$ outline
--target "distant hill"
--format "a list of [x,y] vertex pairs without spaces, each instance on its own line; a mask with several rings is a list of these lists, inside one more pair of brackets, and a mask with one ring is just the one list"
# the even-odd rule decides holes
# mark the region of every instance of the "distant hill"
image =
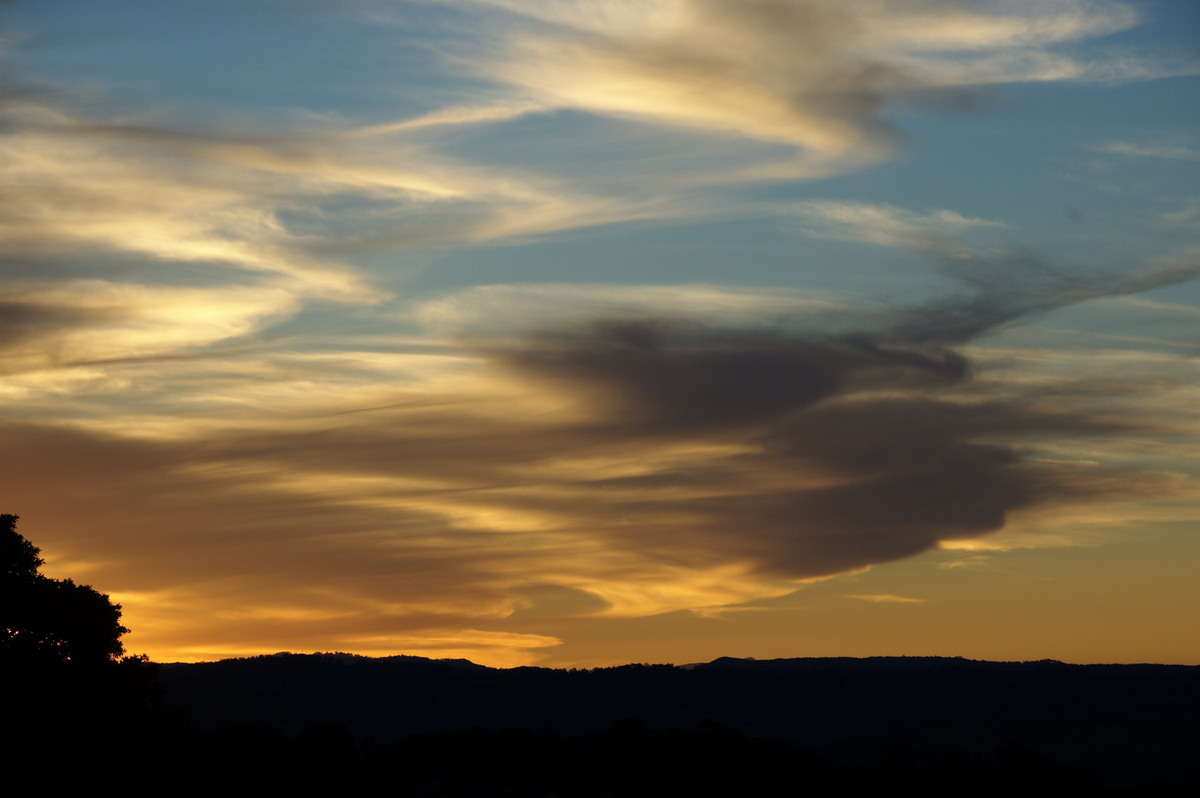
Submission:
[[281,654],[209,663],[163,665],[160,673],[170,701],[186,708],[203,728],[253,723],[294,734],[321,722],[341,723],[359,739],[390,743],[417,734],[482,730],[527,729],[564,735],[591,734],[633,719],[651,730],[727,728],[747,736],[801,746],[832,761],[875,762],[898,753],[988,755],[1014,744],[1071,767],[1086,768],[1115,783],[1141,784],[1180,779],[1200,766],[1200,667],[1156,665],[1073,665],[1052,661],[1005,663],[930,657],[818,658],[761,660],[725,658],[686,666],[634,665],[586,670],[533,668],[493,669],[462,660],[433,660],[407,656],[371,658],[345,654]]
[[[713,661],[680,666],[687,669],[727,669],[786,672],[836,670],[850,672],[923,672],[953,669],[993,670],[1033,670],[1111,667],[1107,666],[1076,666],[1053,660],[1044,660],[1025,662],[999,662],[972,660],[959,657],[925,657],[919,656],[897,657],[876,656],[863,658],[836,657],[787,658],[763,660],[744,658],[721,657]],[[1175,667],[1151,665],[1152,668]],[[1114,667],[1123,668],[1132,667],[1122,665]]]

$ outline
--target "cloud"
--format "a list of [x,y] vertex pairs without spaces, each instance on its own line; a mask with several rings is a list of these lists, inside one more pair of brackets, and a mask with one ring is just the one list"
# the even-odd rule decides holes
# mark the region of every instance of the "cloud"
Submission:
[[0,372],[17,373],[75,366],[109,360],[170,356],[259,332],[267,323],[295,312],[299,303],[294,294],[281,287],[260,286],[186,287],[115,282],[95,279],[67,281],[53,284],[29,284],[7,291],[9,299],[0,306],[7,309],[5,322],[0,325]]
[[[1195,264],[1174,263],[1121,278],[1060,274],[1030,257],[1021,269],[996,269],[986,262],[961,294],[913,308],[896,309],[890,321],[871,312],[859,332],[823,334],[801,328],[717,328],[663,316],[620,317],[484,347],[478,351],[521,380],[533,380],[569,408],[561,431],[569,449],[593,450],[592,469],[609,456],[616,469],[586,480],[587,464],[572,470],[562,458],[553,458],[572,503],[599,489],[604,510],[588,514],[605,539],[664,561],[683,559],[700,568],[733,561],[782,580],[818,577],[920,553],[945,540],[984,536],[1002,529],[1014,513],[1120,496],[1127,490],[1142,495],[1179,488],[1170,475],[1134,476],[1061,456],[1059,442],[1122,438],[1150,425],[1089,407],[1090,387],[1077,383],[1046,405],[1030,395],[995,393],[995,386],[979,385],[960,346],[1012,322],[1090,298],[1131,292],[1196,275]],[[529,498],[527,506],[557,513],[552,501]],[[657,456],[682,447],[692,449],[690,457]],[[556,446],[549,429],[538,436],[541,446]]]
[[[502,9],[507,16],[490,29],[503,31],[501,42],[460,56],[489,80],[507,82],[537,103],[641,122],[790,145],[800,151],[789,168],[774,160],[775,179],[847,169],[888,157],[896,139],[882,113],[890,102],[910,99],[959,101],[978,87],[1000,83],[1067,80],[1131,80],[1196,68],[1111,57],[1086,61],[1054,49],[1058,46],[1123,30],[1139,22],[1137,10],[1125,3],[1064,0],[1050,4],[1019,0],[982,6],[957,2],[849,0],[670,0],[596,4],[506,0],[479,0],[458,5]],[[767,170],[747,170],[743,176],[767,180]]]
[[[816,177],[853,169],[889,156],[896,138],[882,113],[889,103],[911,97],[956,96],[996,76],[965,79],[967,64],[1000,52],[1029,61],[1031,52],[1130,27],[1138,16],[1122,3],[1008,3],[986,10],[956,3],[807,2],[702,0],[597,4],[513,2],[447,4],[470,10],[481,25],[459,32],[460,49],[440,52],[439,68],[454,64],[483,82],[454,90],[413,114],[366,122],[317,112],[194,115],[167,108],[121,108],[119,100],[57,88],[16,87],[3,95],[0,155],[8,165],[0,234],[9,262],[47,259],[76,268],[81,257],[192,265],[198,282],[253,279],[287,287],[303,307],[313,298],[367,304],[386,296],[352,262],[355,255],[488,243],[601,224],[700,217],[728,208],[727,198],[696,193],[698,185]],[[528,152],[496,147],[495,133],[505,125],[558,113],[579,122],[568,147],[553,135],[536,134]],[[602,169],[580,167],[579,148],[613,148]],[[14,59],[39,46],[35,35]]]
[[1190,227],[1200,216],[1200,201],[1191,201],[1178,211],[1168,212],[1159,214],[1159,218],[1164,225]]
[[529,649],[542,649],[557,645],[561,642],[556,638],[544,635],[478,630],[450,630],[440,635],[435,632],[406,636],[377,635],[345,639],[346,647],[378,656],[387,656],[398,650],[433,658],[465,658],[474,661],[485,659],[493,663],[492,667],[515,667],[529,662]]
[[1084,301],[1128,295],[1189,281],[1200,275],[1200,258],[1193,249],[1185,249],[1154,260],[1144,268],[1104,273],[1049,264],[1033,253],[1019,247],[992,252],[944,258],[944,270],[967,285],[970,290],[901,314],[896,333],[908,340],[945,343],[961,343],[1010,324]]
[[475,243],[579,225],[654,215],[645,205],[584,196],[551,180],[445,158],[408,136],[432,125],[464,125],[480,117],[461,109],[417,118],[410,127],[317,124],[286,131],[265,132],[179,118],[163,123],[161,113],[117,114],[99,102],[82,103],[68,93],[12,92],[0,98],[0,157],[6,164],[0,219],[0,300],[8,311],[0,325],[0,369],[9,374],[73,368],[88,362],[134,358],[191,356],[274,328],[317,306],[377,306],[391,295],[349,256],[378,251],[411,251],[455,243]]
[[[433,301],[424,318],[469,335],[424,351],[230,354],[216,379],[204,361],[185,361],[183,371],[158,371],[163,396],[147,395],[144,415],[4,425],[3,499],[43,530],[38,541],[55,561],[89,563],[89,578],[125,597],[130,624],[162,646],[184,646],[178,628],[223,655],[256,645],[319,650],[355,645],[365,651],[433,634],[446,645],[429,649],[511,664],[534,661],[553,635],[516,639],[484,637],[529,607],[531,591],[555,588],[583,598],[556,605],[566,617],[634,617],[688,609],[703,613],[793,591],[802,583],[945,547],[986,540],[1019,518],[1121,504],[1127,519],[1147,510],[1146,497],[1179,495],[1187,479],[1134,467],[1113,449],[1126,439],[1179,438],[1180,413],[1150,420],[1121,411],[1121,402],[1141,403],[1141,384],[1095,386],[1087,369],[1046,394],[1044,385],[980,378],[965,344],[994,328],[989,324],[962,325],[954,335],[913,334],[906,320],[940,312],[938,303],[891,312],[840,305],[838,330],[788,319],[811,309],[798,297],[699,286],[682,289],[673,315],[653,312],[665,288],[651,288],[639,304],[621,287],[511,287]],[[524,309],[521,327],[474,325],[471,314],[487,316],[487,299]],[[213,381],[176,421],[153,411],[196,384]],[[987,306],[996,282],[979,280],[963,312]],[[278,373],[267,386],[235,378],[246,374]],[[1063,303],[1113,289],[1079,287]],[[1009,321],[1041,307],[1009,304]],[[1035,271],[1009,273],[1015,284],[1036,279]],[[169,622],[153,606],[174,607]]]
[[845,597],[874,603],[896,603],[905,604],[924,603],[924,599],[906,597],[889,594],[846,594]]
[[965,216],[941,209],[919,213],[886,205],[824,201],[811,201],[795,204],[792,209],[810,222],[801,230],[810,236],[864,242],[912,250],[933,260],[943,273],[961,283],[968,290],[895,313],[890,335],[911,343],[960,344],[1014,322],[1087,300],[1129,295],[1194,279],[1200,272],[1200,256],[1190,247],[1160,257],[1139,269],[1125,269],[1098,276],[1094,268],[1052,264],[1009,237],[981,244],[970,240],[982,230],[1006,231],[1008,224]]
[[1172,160],[1200,160],[1200,151],[1185,145],[1161,143],[1147,143],[1111,141],[1100,144],[1092,145],[1089,149],[1098,152],[1138,157],[1158,158]]
[[346,134],[349,138],[357,138],[383,136],[433,127],[449,127],[500,122],[512,120],[528,114],[546,110],[544,106],[532,102],[483,106],[463,106],[444,108],[418,117],[361,127]]
[[699,318],[720,319],[721,324],[749,329],[757,325],[773,329],[790,324],[829,325],[852,307],[844,296],[780,288],[768,291],[716,284],[622,285],[592,283],[518,284],[480,285],[420,303],[408,311],[428,329],[440,334],[495,339],[528,333],[528,320],[535,317],[546,329],[566,328],[580,318],[616,320],[625,317],[636,319],[657,315],[667,320],[663,308],[674,308],[682,319]]
[[544,337],[509,351],[497,351],[496,356],[508,367],[537,378],[545,378],[586,393],[596,405],[615,418],[623,418],[631,427],[654,431],[754,424],[824,400],[853,386],[861,390],[884,385],[929,384],[959,380],[967,369],[962,359],[950,351],[894,348],[863,338],[811,340],[736,330],[707,330],[702,327],[683,327],[654,318],[600,323],[582,336]]
[[839,240],[860,241],[889,246],[898,246],[949,257],[968,257],[971,250],[959,243],[965,234],[988,229],[1004,229],[1009,226],[1003,222],[966,217],[953,211],[938,209],[920,213],[888,205],[814,200],[795,204],[791,209],[809,222],[804,231],[812,236]]

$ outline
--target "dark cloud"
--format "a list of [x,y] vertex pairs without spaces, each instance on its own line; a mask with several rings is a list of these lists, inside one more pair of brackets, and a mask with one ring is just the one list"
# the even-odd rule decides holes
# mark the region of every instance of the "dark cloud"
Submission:
[[[1012,512],[1157,490],[1156,476],[1124,474],[1089,464],[1055,461],[1038,452],[1063,440],[1108,439],[1147,432],[1152,423],[1106,417],[1089,408],[1089,386],[1077,383],[1053,397],[1029,394],[989,395],[994,388],[975,383],[965,354],[951,347],[1036,314],[1094,297],[1125,294],[1194,277],[1195,267],[1173,267],[1114,278],[1073,276],[1051,271],[1032,258],[1005,275],[969,275],[970,292],[897,313],[894,321],[859,334],[828,337],[712,328],[653,318],[595,322],[578,332],[536,336],[517,346],[489,350],[503,365],[577,400],[592,413],[589,434],[610,446],[658,437],[743,447],[740,453],[673,463],[633,476],[582,482],[598,491],[596,515],[623,519],[603,528],[614,544],[668,561],[701,565],[743,559],[770,573],[794,578],[827,575],[917,554],[945,540],[978,537],[1004,528]],[[539,446],[555,440],[555,430],[544,430]],[[604,497],[605,490],[621,492],[619,501]]]
[[993,255],[978,255],[965,259],[943,258],[943,270],[966,286],[967,291],[901,313],[889,335],[910,343],[952,345],[965,343],[1006,325],[1086,300],[1129,295],[1191,280],[1200,275],[1200,258],[1182,258],[1157,267],[1098,275],[1092,271],[1071,271],[1049,264],[1031,252],[1014,250]]
[[1041,504],[1085,500],[1111,491],[1113,473],[1094,468],[1042,462],[1027,453],[1039,436],[1111,435],[1130,430],[1130,425],[1090,417],[1085,413],[1058,412],[1006,402],[965,402],[916,397],[846,401],[809,409],[760,432],[761,454],[753,456],[761,471],[823,474],[830,484],[783,490],[755,499],[705,499],[698,503],[709,517],[707,535],[744,537],[739,546],[764,568],[791,576],[819,576],[909,556],[936,546],[940,540],[972,538],[1002,529],[1010,512]]
[[[791,578],[827,575],[917,554],[946,539],[975,537],[1002,529],[1010,512],[1038,505],[1097,498],[1113,489],[1113,474],[1102,469],[1041,463],[1027,453],[1041,439],[1119,434],[1135,426],[1094,417],[1084,410],[1051,410],[1014,401],[973,401],[937,393],[968,379],[963,358],[875,346],[796,342],[787,356],[783,341],[774,341],[770,357],[762,357],[761,341],[751,340],[743,351],[724,341],[713,351],[687,347],[681,352],[655,347],[650,364],[633,355],[635,367],[621,371],[610,349],[598,369],[581,373],[581,364],[594,365],[594,341],[577,358],[566,358],[560,343],[538,364],[565,363],[563,373],[580,380],[589,394],[596,379],[610,378],[623,405],[599,404],[597,424],[607,424],[606,442],[658,433],[697,443],[734,441],[746,447],[744,453],[667,467],[637,477],[591,483],[603,512],[624,521],[604,528],[615,544],[669,561],[705,565],[733,560],[750,561],[764,571]],[[602,491],[615,488],[643,497],[607,502]]]
[[658,319],[626,320],[595,323],[591,329],[575,335],[543,336],[520,347],[493,352],[505,365],[574,390],[587,392],[619,426],[639,426],[655,432],[694,432],[715,428],[738,428],[774,419],[842,392],[876,387],[956,382],[966,376],[966,360],[947,349],[884,345],[866,336],[843,336],[827,339],[802,339],[780,334],[706,328]]
[[3,356],[5,350],[50,332],[67,328],[81,326],[91,320],[102,318],[105,314],[83,308],[57,307],[39,303],[6,299],[0,294],[0,356]]

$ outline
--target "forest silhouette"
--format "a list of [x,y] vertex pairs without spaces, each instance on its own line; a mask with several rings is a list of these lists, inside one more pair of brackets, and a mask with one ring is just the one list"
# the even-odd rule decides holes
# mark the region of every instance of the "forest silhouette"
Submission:
[[6,680],[2,748],[10,787],[27,787],[30,773],[39,792],[195,796],[482,796],[516,798],[631,796],[1188,796],[1199,794],[1200,668],[1183,666],[1077,666],[1054,662],[990,663],[950,658],[797,659],[762,661],[725,658],[693,666],[635,665],[587,670],[533,668],[493,669],[467,662],[404,656],[373,658],[344,654],[281,654],[209,663],[158,665],[124,652],[121,607],[93,587],[42,575],[40,550],[16,531],[17,516],[0,514],[0,668]]

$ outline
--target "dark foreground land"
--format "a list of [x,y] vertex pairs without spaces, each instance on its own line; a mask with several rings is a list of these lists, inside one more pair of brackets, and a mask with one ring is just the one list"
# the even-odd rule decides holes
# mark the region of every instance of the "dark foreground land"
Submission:
[[[497,670],[462,661],[283,654],[215,663],[156,666],[159,694],[152,697],[141,681],[137,706],[117,694],[126,688],[79,684],[44,701],[21,692],[8,707],[43,708],[31,721],[10,713],[5,719],[4,757],[9,772],[35,772],[44,794],[108,785],[128,795],[317,796],[474,796],[516,798],[644,796],[1200,796],[1200,667],[1067,665],[1058,662],[994,663],[942,658],[802,659],[764,661],[725,659],[687,667],[636,665],[583,671],[528,668]],[[155,666],[129,666],[126,681],[144,679]]]
[[1200,795],[1200,668],[1176,666],[1075,666],[1055,662],[993,663],[941,658],[802,659],[764,661],[725,659],[688,667],[634,665],[581,672],[534,668],[490,669],[462,661],[433,661],[410,657],[374,659],[341,655],[279,655],[206,664],[163,666],[168,700],[188,708],[198,725],[223,730],[212,742],[231,751],[253,749],[285,770],[288,757],[310,757],[362,787],[398,795],[624,796],[1063,795]]

